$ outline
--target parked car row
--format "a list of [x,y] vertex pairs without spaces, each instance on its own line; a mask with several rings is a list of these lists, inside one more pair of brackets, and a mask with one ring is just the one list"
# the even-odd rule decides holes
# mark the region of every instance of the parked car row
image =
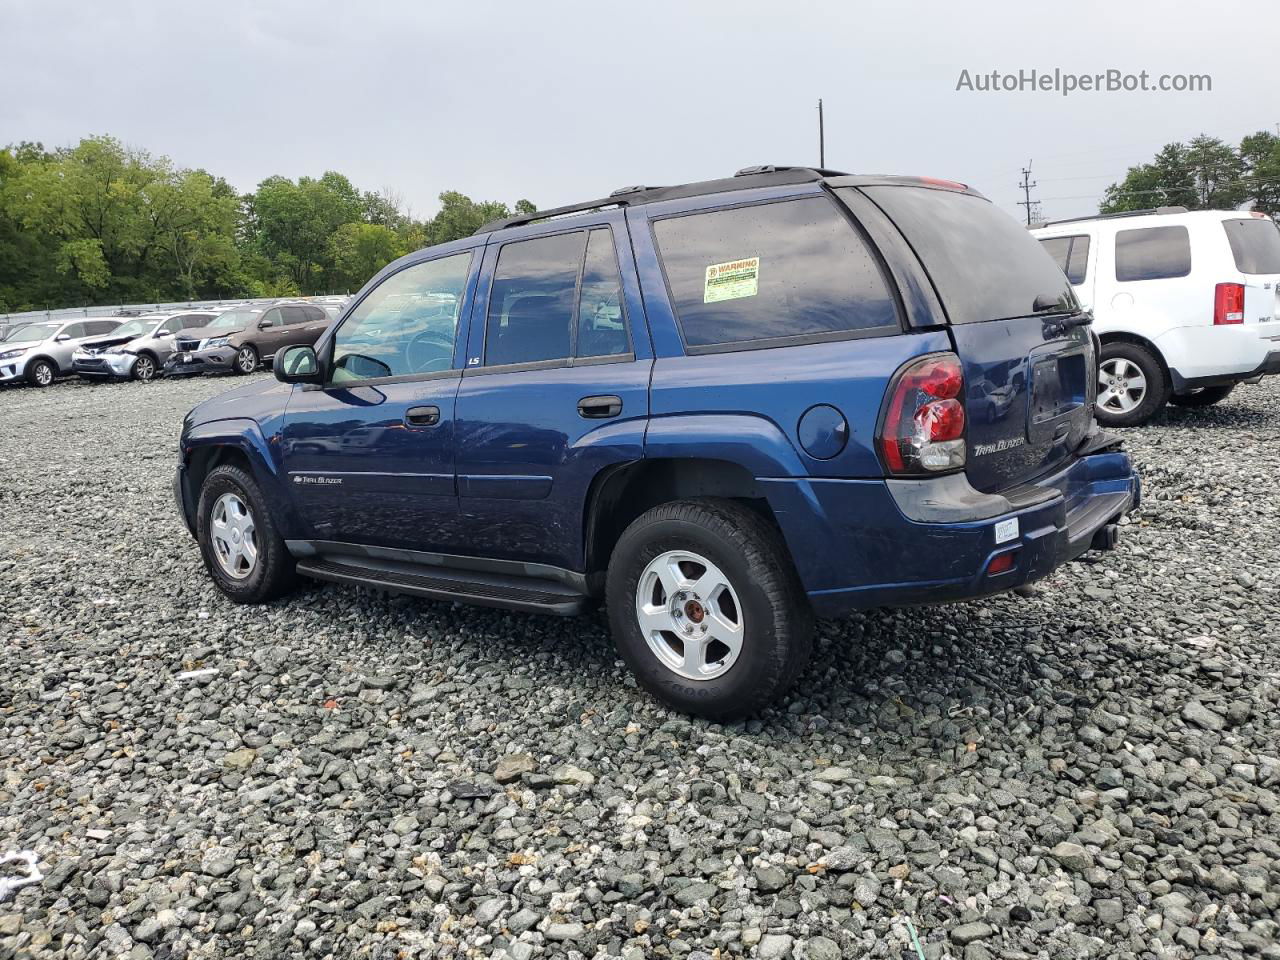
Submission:
[[205,309],[86,320],[49,320],[9,325],[0,331],[0,383],[24,381],[40,387],[51,385],[58,377],[77,375],[85,379],[149,381],[160,375],[178,376],[217,372],[245,374],[270,361],[283,346],[313,343],[341,311],[346,298],[243,304],[221,311]]
[[1060,221],[1036,226],[1032,231],[1064,271],[1078,298],[1094,314],[1093,329],[1101,342],[1096,415],[1104,425],[1129,426],[1146,422],[1168,402],[1180,406],[1207,406],[1224,400],[1239,383],[1257,382],[1264,375],[1280,373],[1280,227],[1266,214],[1237,211],[1188,211],[1180,206]]

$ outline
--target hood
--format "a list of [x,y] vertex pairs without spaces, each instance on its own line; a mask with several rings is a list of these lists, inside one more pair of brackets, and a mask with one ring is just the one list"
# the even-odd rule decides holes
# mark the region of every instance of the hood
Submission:
[[187,422],[192,426],[217,420],[237,418],[261,420],[282,412],[293,387],[271,378],[258,381],[235,388],[203,402],[194,407],[188,415]]
[[139,339],[140,335],[113,336],[109,335],[80,341],[76,349],[92,352],[99,352],[108,347],[127,343],[133,340]]
[[231,328],[215,328],[205,327],[183,329],[178,336],[182,340],[202,340],[217,337],[228,337],[241,333],[246,328],[242,326]]

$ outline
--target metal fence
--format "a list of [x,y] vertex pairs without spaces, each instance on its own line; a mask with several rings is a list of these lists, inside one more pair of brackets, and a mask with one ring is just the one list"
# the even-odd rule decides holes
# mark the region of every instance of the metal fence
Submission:
[[67,320],[110,317],[189,310],[229,309],[234,306],[255,303],[270,303],[281,299],[306,300],[345,296],[347,294],[331,294],[308,297],[272,298],[246,298],[158,303],[127,304],[77,307],[9,313],[0,313],[0,324],[35,322],[45,320]]

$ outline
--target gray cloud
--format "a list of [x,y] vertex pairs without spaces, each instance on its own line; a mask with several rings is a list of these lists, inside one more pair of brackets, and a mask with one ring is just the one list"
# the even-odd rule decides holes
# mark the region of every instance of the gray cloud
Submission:
[[[1280,121],[1268,74],[1275,58],[1247,38],[1276,35],[1280,10],[1274,3],[1220,0],[1209,18],[1165,3],[1084,1],[1070,4],[901,2],[897,3],[596,3],[264,2],[225,0],[216,4],[0,0],[0,51],[7,91],[0,99],[0,142],[29,139],[60,146],[92,133],[109,133],[190,166],[201,165],[247,190],[269,174],[299,175],[339,169],[363,188],[395,187],[421,216],[433,212],[438,191],[454,188],[486,200],[528,197],[544,207],[602,194],[622,184],[673,182],[719,176],[753,162],[817,162],[815,100],[826,100],[828,166],[859,172],[919,173],[968,181],[1015,215],[1019,169],[1030,157],[1047,214],[1091,213],[1104,186],[1164,143],[1206,132],[1232,140]],[[1082,73],[1106,70],[1212,74],[1213,92],[1190,94],[956,93],[959,73],[1057,68]]]

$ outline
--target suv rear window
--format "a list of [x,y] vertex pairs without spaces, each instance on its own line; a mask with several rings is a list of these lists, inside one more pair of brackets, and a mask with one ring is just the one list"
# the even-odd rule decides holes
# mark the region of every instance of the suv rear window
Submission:
[[1270,218],[1250,218],[1223,221],[1237,269],[1243,274],[1280,274],[1280,227]]
[[896,306],[878,260],[848,220],[824,196],[795,199],[681,215],[655,221],[653,227],[674,307],[689,352],[748,346],[765,346],[806,339],[839,339],[860,331],[899,330]]
[[1054,259],[1072,284],[1077,285],[1083,282],[1086,276],[1087,259],[1090,246],[1090,237],[1086,235],[1067,236],[1042,239],[1041,243]]
[[1037,297],[1063,298],[1074,304],[1074,297],[1061,269],[1024,227],[984,198],[955,191],[911,186],[884,185],[861,188],[900,229],[926,268],[952,323],[972,323],[1032,315]]
[[1191,271],[1191,255],[1189,233],[1185,226],[1163,226],[1117,231],[1115,243],[1115,259],[1116,281],[1123,282],[1174,278],[1188,276]]

